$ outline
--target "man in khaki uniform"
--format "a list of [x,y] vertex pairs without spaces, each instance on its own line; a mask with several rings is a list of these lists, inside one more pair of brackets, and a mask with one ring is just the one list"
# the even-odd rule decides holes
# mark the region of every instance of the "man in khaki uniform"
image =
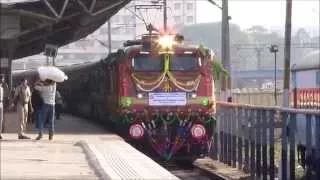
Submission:
[[26,125],[28,118],[29,106],[30,104],[31,112],[33,112],[33,110],[31,104],[31,91],[28,85],[28,81],[25,79],[24,79],[21,84],[17,87],[14,96],[14,100],[15,100],[17,104],[18,122],[19,120],[18,127],[18,138],[21,139],[30,139],[30,138],[24,135],[25,127],[26,129]]

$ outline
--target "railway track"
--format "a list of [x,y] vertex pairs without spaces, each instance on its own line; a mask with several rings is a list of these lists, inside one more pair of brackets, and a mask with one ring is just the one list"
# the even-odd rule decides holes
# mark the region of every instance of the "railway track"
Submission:
[[183,180],[223,180],[223,178],[199,168],[190,163],[183,162],[169,161],[170,162],[166,161],[157,159],[154,159],[156,162],[173,174],[179,178]]
[[152,149],[148,149],[147,150],[145,146],[137,146],[133,145],[136,149],[143,153],[152,159],[160,165],[176,176],[182,180],[223,180],[225,179],[221,177],[203,169],[199,168],[188,161],[182,161],[174,160],[166,161],[158,156]]

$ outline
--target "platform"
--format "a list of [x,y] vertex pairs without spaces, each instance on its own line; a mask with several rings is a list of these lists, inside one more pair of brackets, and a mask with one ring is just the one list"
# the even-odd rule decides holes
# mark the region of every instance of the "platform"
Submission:
[[115,140],[111,141],[104,141],[100,143],[85,142],[83,141],[79,143],[85,150],[89,154],[95,154],[96,159],[91,160],[91,164],[95,164],[96,169],[103,169],[103,175],[104,179],[128,179],[161,180],[178,180],[178,178],[173,175],[168,171],[161,166],[156,163],[151,159],[123,141],[119,140]]
[[1,159],[0,170],[0,179],[13,180],[29,180],[33,179],[37,180],[60,179],[85,180],[98,179],[162,179],[160,180],[179,179],[151,159],[128,144],[120,137],[82,119],[71,116],[62,115],[62,120],[56,121],[56,131],[53,141],[49,141],[46,133],[41,141],[33,140],[36,136],[36,132],[32,130],[26,134],[33,139],[29,140],[18,140],[14,128],[14,115],[5,116],[13,118],[6,122],[7,131],[1,135],[3,135],[4,140],[0,140]]

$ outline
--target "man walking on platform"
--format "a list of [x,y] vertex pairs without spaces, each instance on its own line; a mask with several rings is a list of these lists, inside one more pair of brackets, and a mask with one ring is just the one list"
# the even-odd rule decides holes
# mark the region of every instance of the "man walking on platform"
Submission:
[[39,128],[39,132],[38,136],[35,140],[39,140],[42,138],[43,134],[44,123],[45,123],[47,119],[49,122],[49,140],[53,139],[54,128],[55,110],[55,104],[56,86],[56,82],[51,80],[47,80],[43,83],[36,83],[35,88],[37,90],[40,92],[43,100],[43,104],[40,111],[38,122]]
[[18,119],[19,121],[18,126],[19,124],[18,131],[18,139],[30,139],[30,138],[24,135],[24,133],[28,119],[29,110],[29,106],[31,108],[30,111],[32,114],[33,110],[31,100],[31,91],[28,85],[28,83],[27,79],[24,79],[21,83],[16,89],[13,100],[14,99],[17,106]]

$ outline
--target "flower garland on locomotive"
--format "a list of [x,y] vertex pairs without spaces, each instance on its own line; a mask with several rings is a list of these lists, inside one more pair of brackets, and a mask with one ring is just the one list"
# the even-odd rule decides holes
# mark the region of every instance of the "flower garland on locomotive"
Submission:
[[[142,44],[142,47],[128,52],[128,62],[121,65],[125,73],[121,73],[123,81],[120,101],[121,107],[121,119],[123,124],[129,125],[128,131],[131,138],[137,140],[141,140],[146,139],[157,153],[168,160],[182,148],[189,154],[204,154],[209,151],[211,146],[214,121],[213,114],[215,111],[213,107],[214,100],[211,58],[209,51],[198,47],[188,47],[182,44],[182,40],[173,35],[161,35],[155,40],[148,39],[150,43],[147,47]],[[158,64],[159,69],[150,68],[140,69],[136,67],[140,58],[147,60],[142,63]],[[183,62],[182,64],[176,63],[176,69],[173,68],[174,63],[179,60]],[[188,62],[193,65],[186,68],[182,67]],[[196,153],[191,149],[197,149]]]

